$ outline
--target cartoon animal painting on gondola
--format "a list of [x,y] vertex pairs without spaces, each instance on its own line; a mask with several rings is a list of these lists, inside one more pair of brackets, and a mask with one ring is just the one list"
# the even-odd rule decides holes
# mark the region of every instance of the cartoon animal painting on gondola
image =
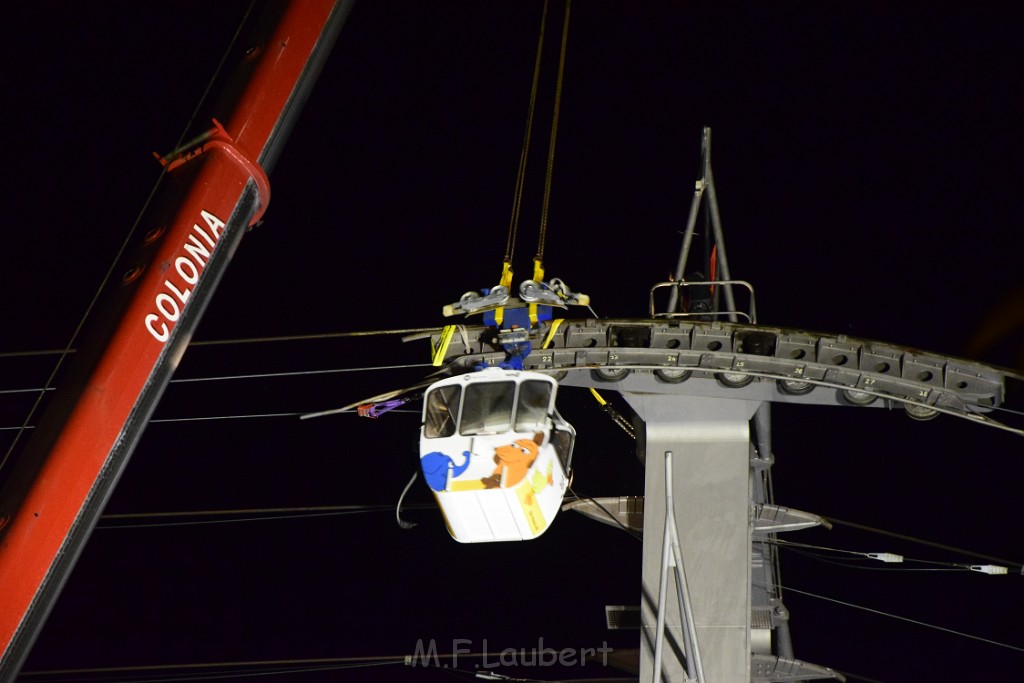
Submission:
[[470,453],[466,450],[463,454],[464,461],[461,465],[455,466],[453,459],[449,456],[439,452],[431,452],[421,457],[421,466],[426,480],[431,489],[435,491],[441,491],[445,489],[449,478],[459,477],[470,465]]
[[522,439],[507,445],[495,448],[494,460],[496,467],[492,475],[482,480],[487,488],[493,488],[501,486],[508,487],[514,486],[524,479],[530,467],[535,461],[539,453],[539,448],[543,442],[544,433],[537,433],[533,439]]
[[533,539],[545,531],[559,510],[566,489],[576,431],[555,410],[556,380],[542,373],[494,368],[486,369],[438,381],[425,390],[420,454],[422,471],[441,508],[451,535],[460,542],[474,542]]

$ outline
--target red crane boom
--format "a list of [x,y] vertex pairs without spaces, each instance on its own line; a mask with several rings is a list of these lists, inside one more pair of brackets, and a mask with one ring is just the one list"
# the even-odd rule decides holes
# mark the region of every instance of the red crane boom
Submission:
[[267,177],[351,7],[352,0],[288,0],[268,3],[268,11],[259,17],[241,62],[222,88],[223,98],[204,125],[208,130],[185,149],[162,161],[167,167],[152,207],[141,219],[138,243],[129,248],[103,293],[89,333],[84,337],[72,365],[30,440],[13,465],[0,493],[0,681],[14,680],[192,336],[206,304],[244,234],[266,210],[270,190]]

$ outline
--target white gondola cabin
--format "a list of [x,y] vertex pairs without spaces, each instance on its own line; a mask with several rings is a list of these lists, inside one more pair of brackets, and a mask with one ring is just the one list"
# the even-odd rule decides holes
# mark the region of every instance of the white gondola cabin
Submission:
[[557,383],[552,377],[536,372],[488,368],[438,381],[425,392],[420,445],[421,466],[427,482],[435,494],[451,535],[458,541],[467,543],[534,539],[546,530],[559,510],[568,482],[575,431],[555,410]]

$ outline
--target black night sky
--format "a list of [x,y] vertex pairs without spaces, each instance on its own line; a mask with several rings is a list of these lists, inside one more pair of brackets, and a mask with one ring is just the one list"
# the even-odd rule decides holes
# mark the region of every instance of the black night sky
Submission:
[[[876,339],[1024,370],[1024,143],[1019,30],[1009,5],[623,2],[577,0],[572,7],[545,259],[548,273],[589,294],[599,317],[644,317],[649,287],[672,272],[698,170],[702,126],[713,129],[713,162],[732,275],[755,283],[760,323]],[[272,199],[263,223],[246,236],[199,327],[195,341],[441,326],[441,309],[465,292],[498,283],[524,127],[542,2],[358,1],[271,177]],[[421,481],[406,499],[415,530],[398,529],[392,511],[95,531],[23,670],[407,655],[420,639],[504,647],[636,647],[637,632],[605,630],[603,606],[638,604],[641,544],[621,531],[564,512],[545,536],[525,544],[464,546],[451,540]],[[920,424],[895,411],[783,406],[774,410],[775,492],[779,504],[1012,561],[1010,576],[855,569],[784,551],[782,585],[1012,646],[983,642],[792,592],[786,594],[797,657],[870,681],[1017,681],[1024,657],[1018,614],[1024,606],[1019,500],[1024,468],[1021,437],[946,417]],[[6,167],[0,353],[64,348],[160,173],[151,153],[173,149],[249,3],[177,2],[36,3],[7,10],[4,64]],[[428,363],[429,345],[388,336],[199,346],[189,349],[175,379],[282,373],[286,375],[171,384],[107,508],[110,514],[394,503],[417,466],[417,415],[397,412],[375,421],[345,415],[300,421],[295,415],[335,407],[422,379],[429,368],[298,375],[294,372]],[[583,390],[564,390],[559,409],[578,431],[575,489],[585,495],[640,495],[643,478],[632,441],[605,418]],[[562,4],[553,1],[516,265],[525,278],[536,243]],[[981,563],[973,556],[839,527],[793,535],[800,542],[945,562]],[[450,675],[399,666],[260,677],[264,680],[450,680]],[[0,355],[0,390],[42,387],[56,358]],[[34,394],[0,394],[4,427],[21,425]],[[528,670],[535,678],[617,675],[613,669]],[[89,680],[168,680],[151,671]],[[275,417],[179,422],[175,418],[262,415]],[[1011,385],[1008,406],[1024,408]],[[0,432],[5,452],[15,431]]]

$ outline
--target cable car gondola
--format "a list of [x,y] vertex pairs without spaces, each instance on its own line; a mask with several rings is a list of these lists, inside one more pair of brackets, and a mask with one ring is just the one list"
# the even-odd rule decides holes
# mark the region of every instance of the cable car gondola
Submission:
[[420,444],[420,463],[427,482],[434,493],[453,539],[466,543],[534,539],[545,531],[559,510],[568,485],[575,431],[558,413],[555,407],[557,380],[542,373],[491,367],[434,382],[425,392]]

